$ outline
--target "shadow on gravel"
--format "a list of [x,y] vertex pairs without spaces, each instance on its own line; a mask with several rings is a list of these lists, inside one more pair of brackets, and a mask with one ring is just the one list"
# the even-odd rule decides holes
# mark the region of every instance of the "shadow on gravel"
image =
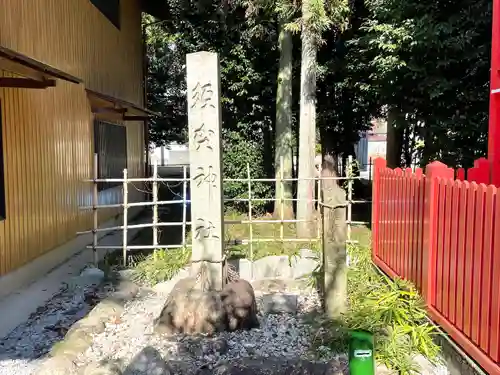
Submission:
[[137,354],[123,372],[123,375],[152,374],[219,375],[267,375],[271,374],[276,375],[348,375],[347,364],[337,360],[333,360],[327,363],[321,362],[315,362],[298,358],[264,357],[244,357],[227,361],[222,361],[211,367],[207,365],[203,365],[196,368],[192,368],[184,362],[178,361],[165,361],[157,350],[151,346],[147,346]]

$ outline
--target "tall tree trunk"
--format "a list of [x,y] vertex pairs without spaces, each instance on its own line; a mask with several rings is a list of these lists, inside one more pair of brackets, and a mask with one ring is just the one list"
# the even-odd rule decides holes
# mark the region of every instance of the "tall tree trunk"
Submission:
[[431,129],[431,126],[426,126],[424,130],[424,147],[422,151],[422,157],[420,163],[422,167],[424,167],[431,162],[432,157],[435,155],[435,150],[433,142],[433,133]]
[[403,144],[403,130],[401,126],[401,122],[402,116],[398,108],[392,107],[389,110],[387,120],[387,153],[386,158],[388,167],[392,168],[401,167],[401,160]]
[[302,0],[302,18],[304,22],[301,35],[302,45],[301,68],[300,118],[299,123],[299,161],[297,203],[297,219],[306,221],[298,223],[297,229],[297,235],[301,238],[309,238],[312,234],[312,225],[314,218],[314,185],[315,165],[314,161],[315,157],[316,131],[316,74],[317,52],[316,41],[314,35],[307,25],[312,16],[311,11],[311,0]]
[[286,20],[281,19],[280,24],[279,44],[280,56],[277,87],[276,108],[275,151],[275,157],[276,199],[274,207],[274,214],[277,218],[281,216],[281,198],[286,199],[283,203],[284,212],[284,216],[287,220],[293,218],[293,186],[291,181],[281,182],[280,178],[291,179],[293,171],[292,134],[292,74],[293,52],[293,41],[291,33],[285,30]]
[[327,180],[326,178],[337,177],[333,160],[328,154],[323,160],[321,176],[325,178],[322,183],[322,196],[326,206],[322,207],[323,229],[323,267],[324,271],[323,278],[323,290],[325,310],[329,318],[334,319],[340,319],[347,309],[347,293],[346,236],[347,232],[346,219],[346,210],[344,206],[346,202],[346,193],[338,184],[336,180]]
[[331,131],[324,126],[320,126],[320,137],[322,156],[322,161],[326,160],[331,160],[333,164],[331,164],[334,171],[336,175],[339,175],[338,164],[339,150],[335,148],[334,136]]

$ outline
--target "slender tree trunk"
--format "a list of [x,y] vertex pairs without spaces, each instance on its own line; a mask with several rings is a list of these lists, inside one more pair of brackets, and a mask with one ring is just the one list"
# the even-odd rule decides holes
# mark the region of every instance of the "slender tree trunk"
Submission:
[[[346,202],[346,196],[345,192],[338,184],[337,180],[328,180],[326,179],[322,181],[322,195],[326,206],[322,208],[323,228],[323,265],[324,269],[323,280],[323,291],[325,307],[325,311],[330,319],[341,319],[347,308],[347,294],[346,235],[347,231],[346,220],[346,210],[344,206]],[[331,177],[337,177],[335,170],[335,166],[332,158],[327,155],[323,160],[321,176],[326,178]]]
[[334,171],[336,175],[339,175],[338,164],[339,150],[335,148],[334,136],[331,131],[330,131],[323,126],[320,126],[320,137],[322,156],[322,161],[326,159],[331,160],[333,164],[332,165]]
[[316,41],[312,32],[308,29],[307,24],[311,17],[311,0],[302,0],[302,17],[306,24],[302,28],[301,38],[302,42],[301,73],[300,111],[299,132],[299,161],[297,203],[297,219],[306,221],[298,224],[297,229],[297,235],[301,238],[309,238],[312,234],[312,225],[314,218],[314,185],[315,166],[314,162],[315,156],[316,130],[316,73],[317,51]]
[[402,116],[399,110],[393,107],[389,109],[387,120],[387,154],[386,158],[388,167],[392,168],[401,167],[401,160],[403,144],[403,133],[400,122]]
[[424,167],[428,164],[430,163],[432,157],[435,153],[435,151],[433,145],[433,136],[430,125],[424,129],[424,147],[422,151],[422,158],[420,162],[421,166]]
[[292,178],[293,168],[292,137],[292,74],[293,52],[293,41],[291,33],[283,28],[287,21],[282,19],[280,23],[279,45],[280,55],[278,78],[277,86],[276,109],[275,148],[275,155],[276,201],[274,207],[274,213],[277,217],[281,216],[281,198],[285,199],[283,205],[285,218],[289,219],[293,218],[293,188],[292,181],[280,182],[281,177],[288,179]]

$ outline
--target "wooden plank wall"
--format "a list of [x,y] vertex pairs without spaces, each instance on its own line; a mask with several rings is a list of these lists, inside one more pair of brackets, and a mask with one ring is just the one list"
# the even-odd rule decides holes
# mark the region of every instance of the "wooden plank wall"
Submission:
[[142,104],[142,66],[141,17],[139,0],[121,0],[121,26],[120,31],[110,22],[87,0],[73,0],[69,1],[53,0],[0,0],[0,45],[12,49],[84,80],[86,87],[93,90],[138,104]]
[[[76,232],[91,228],[92,221],[90,212],[81,212],[77,207],[91,204],[93,184],[82,181],[92,177],[93,141],[93,117],[85,91],[86,87],[142,106],[142,55],[139,5],[137,0],[122,0],[122,26],[120,32],[86,0],[61,1],[57,0],[0,0],[0,44],[48,64],[83,79],[85,84],[79,85],[57,80],[57,87],[44,90],[0,89],[6,192],[7,219],[0,221],[0,276],[12,271],[56,247],[74,238]],[[143,124],[139,122],[127,122],[128,166],[130,177],[142,176],[144,163],[144,143]],[[121,188],[101,192],[100,203],[112,203],[121,201]],[[100,215],[101,222],[114,216],[120,211],[110,210]],[[0,76],[10,76],[13,74],[0,71]]]

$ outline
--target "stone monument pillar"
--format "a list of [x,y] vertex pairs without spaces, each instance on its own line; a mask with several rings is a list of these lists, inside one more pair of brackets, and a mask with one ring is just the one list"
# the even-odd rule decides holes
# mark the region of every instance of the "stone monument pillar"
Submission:
[[206,264],[209,271],[211,288],[218,290],[222,288],[224,239],[223,214],[223,207],[221,155],[221,132],[220,83],[219,62],[217,53],[203,52],[187,54],[187,94],[190,164],[191,213],[192,231],[192,266],[191,271],[193,276],[197,274],[202,264]]

